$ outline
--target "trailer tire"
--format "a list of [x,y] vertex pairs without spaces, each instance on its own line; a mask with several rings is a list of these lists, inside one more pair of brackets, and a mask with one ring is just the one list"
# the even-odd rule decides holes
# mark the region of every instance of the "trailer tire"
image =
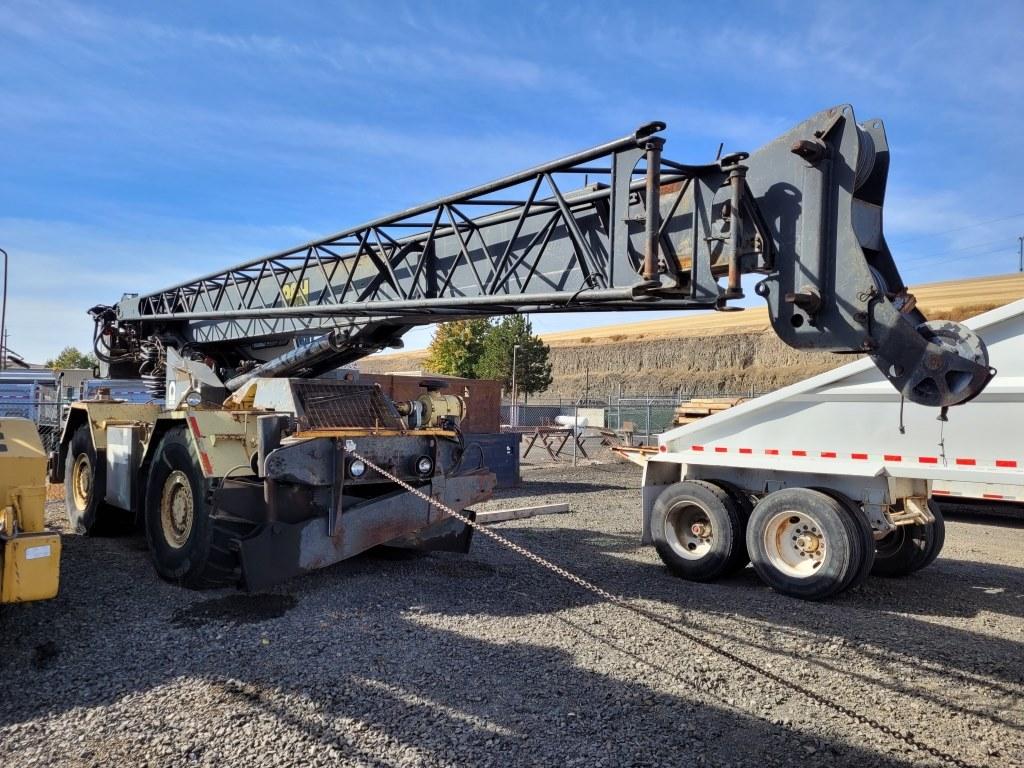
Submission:
[[745,543],[746,531],[754,505],[751,496],[738,486],[727,481],[715,479],[706,481],[721,488],[731,497],[740,516],[741,528],[738,537],[740,544],[736,549],[734,562],[726,569],[726,575],[736,573],[744,569],[750,562]]
[[211,497],[190,440],[184,428],[175,428],[165,433],[155,451],[149,470],[145,494],[144,520],[147,540],[156,571],[161,578],[194,589],[212,588],[237,585],[240,575],[235,549],[228,533],[214,518]]
[[69,524],[77,534],[94,535],[102,532],[105,515],[104,507],[106,471],[105,462],[100,459],[93,443],[92,434],[87,424],[82,424],[75,430],[69,443],[65,466],[65,510]]
[[939,505],[934,501],[929,499],[928,503],[929,509],[934,518],[934,522],[926,527],[930,529],[928,538],[929,544],[923,562],[918,566],[918,570],[922,569],[932,564],[937,558],[943,549],[945,540],[945,528],[944,519]]
[[944,520],[937,504],[929,500],[929,508],[935,519],[934,523],[925,525],[915,524],[901,526],[876,543],[876,556],[872,573],[877,576],[892,578],[904,577],[929,565],[936,559],[944,544],[945,534]]
[[791,488],[776,491],[765,496],[755,507],[747,529],[746,542],[752,564],[763,581],[776,591],[794,597],[810,600],[824,599],[844,590],[861,568],[864,553],[861,536],[857,524],[841,502],[822,492],[803,488]]
[[725,490],[713,484],[699,481],[685,481],[667,487],[656,500],[652,514],[652,535],[657,552],[668,569],[677,576],[692,581],[707,582],[734,571],[745,562],[742,516],[734,500]]
[[843,591],[861,586],[871,574],[875,558],[875,550],[876,546],[872,527],[860,504],[841,492],[824,488],[815,488],[838,501],[847,510],[859,536],[862,553],[859,557],[861,564],[858,570],[850,572],[849,582],[843,587]]

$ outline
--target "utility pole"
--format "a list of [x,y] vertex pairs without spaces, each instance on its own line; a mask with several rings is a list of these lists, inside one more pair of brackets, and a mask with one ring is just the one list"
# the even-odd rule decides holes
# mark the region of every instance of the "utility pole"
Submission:
[[3,256],[4,261],[3,274],[3,282],[2,305],[0,308],[0,370],[5,370],[7,366],[7,344],[5,324],[7,292],[8,264],[8,253],[0,247],[0,252]]
[[[1019,271],[1024,273],[1024,235],[1018,237],[1020,250],[1019,257]],[[6,286],[6,279],[5,284]]]

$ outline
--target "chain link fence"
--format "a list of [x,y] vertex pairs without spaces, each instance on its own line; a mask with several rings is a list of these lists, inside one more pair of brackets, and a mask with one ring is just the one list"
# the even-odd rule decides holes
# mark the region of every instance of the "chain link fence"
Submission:
[[49,399],[29,399],[17,396],[0,388],[0,418],[27,418],[35,423],[45,451],[48,452],[57,448],[60,440],[62,421],[62,409],[68,404]]
[[751,398],[765,393],[752,390],[734,393],[710,392],[705,394],[700,392],[622,396],[615,394],[606,399],[582,398],[575,400],[567,398],[536,398],[527,403],[512,404],[509,400],[501,404],[501,424],[521,427],[556,426],[559,417],[563,417],[563,425],[576,423],[587,428],[600,428],[631,431],[639,443],[650,444],[655,436],[673,427],[676,407],[691,400],[703,397],[726,398]]

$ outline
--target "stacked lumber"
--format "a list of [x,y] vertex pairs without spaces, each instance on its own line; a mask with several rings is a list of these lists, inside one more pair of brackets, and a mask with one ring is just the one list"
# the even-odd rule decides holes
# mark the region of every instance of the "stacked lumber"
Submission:
[[696,398],[684,402],[675,408],[673,426],[681,426],[695,422],[713,414],[736,406],[748,399],[741,397],[731,398]]

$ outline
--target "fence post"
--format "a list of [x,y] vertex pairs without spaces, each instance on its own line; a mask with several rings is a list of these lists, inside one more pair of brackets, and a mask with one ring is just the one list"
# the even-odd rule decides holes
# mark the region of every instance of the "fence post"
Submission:
[[651,402],[650,393],[648,393],[646,400],[646,418],[645,441],[645,445],[650,445],[651,427]]
[[574,421],[572,429],[573,447],[573,466],[577,467],[578,429],[579,424],[578,417],[578,410],[579,406],[577,401],[574,407]]
[[621,380],[618,384],[618,390],[616,402],[617,406],[617,422],[616,429],[622,429],[621,409],[622,389],[622,385]]

